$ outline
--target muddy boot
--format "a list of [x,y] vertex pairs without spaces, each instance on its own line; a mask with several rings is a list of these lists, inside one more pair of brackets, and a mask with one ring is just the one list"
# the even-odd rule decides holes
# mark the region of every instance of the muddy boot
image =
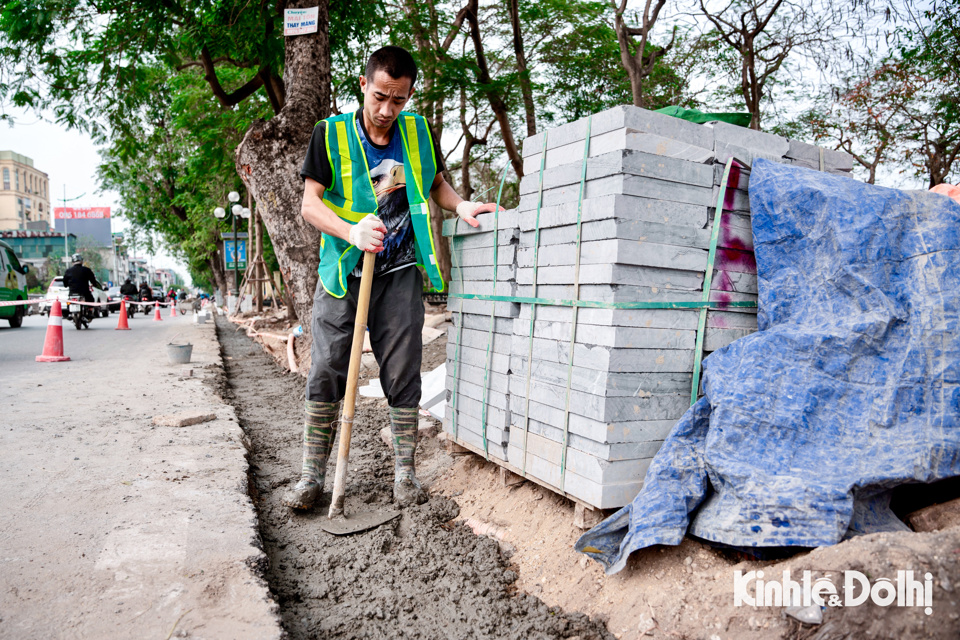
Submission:
[[418,408],[390,408],[391,429],[392,433],[395,453],[395,470],[394,499],[397,504],[402,507],[425,503],[428,499],[428,495],[415,476],[415,454],[418,432]]
[[326,465],[334,438],[336,429],[335,424],[339,408],[338,403],[324,402],[314,402],[308,400],[305,404],[304,448],[301,478],[294,488],[286,493],[281,500],[284,505],[294,509],[307,510],[313,507],[323,489]]

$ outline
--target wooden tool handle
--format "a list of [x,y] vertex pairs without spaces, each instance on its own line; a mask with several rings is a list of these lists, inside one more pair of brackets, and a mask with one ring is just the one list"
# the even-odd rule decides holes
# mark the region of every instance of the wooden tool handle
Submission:
[[352,428],[354,420],[359,371],[366,328],[375,261],[375,253],[364,252],[363,265],[355,321],[354,333],[349,364],[345,396],[343,402],[338,455],[332,499],[328,517],[342,516]]

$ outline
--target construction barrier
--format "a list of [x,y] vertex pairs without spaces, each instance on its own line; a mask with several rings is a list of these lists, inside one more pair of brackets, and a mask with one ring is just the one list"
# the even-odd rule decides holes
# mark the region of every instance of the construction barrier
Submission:
[[115,330],[130,330],[128,323],[128,319],[126,311],[126,301],[122,299],[121,304],[118,325]]
[[36,357],[36,361],[41,362],[57,362],[68,361],[71,359],[64,355],[63,344],[62,312],[59,299],[54,301],[50,313],[42,354]]
[[[67,302],[58,298],[48,298],[46,299],[38,299],[7,301],[0,301],[0,307],[17,306],[28,306],[46,302],[60,301],[62,306],[65,302],[71,304],[77,304],[89,306],[111,306],[117,304],[117,301],[97,302],[92,303],[84,301],[71,300]],[[151,306],[155,305],[164,306],[176,305],[178,302],[136,301],[128,301],[129,304],[135,304],[143,306]]]

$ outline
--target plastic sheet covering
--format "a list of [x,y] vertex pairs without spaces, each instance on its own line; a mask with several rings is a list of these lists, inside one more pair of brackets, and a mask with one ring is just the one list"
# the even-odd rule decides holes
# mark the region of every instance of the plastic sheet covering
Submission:
[[851,534],[907,529],[889,510],[890,489],[905,482],[928,482],[960,474],[960,325],[960,204],[935,193],[891,190],[820,172],[758,160],[750,176],[749,191],[759,286],[759,331],[718,350],[704,361],[704,395],[677,423],[649,468],[643,488],[634,501],[582,536],[575,547],[603,564],[609,574],[624,568],[630,552],[656,544],[677,545],[686,532],[707,540],[738,547],[812,547],[835,544]]

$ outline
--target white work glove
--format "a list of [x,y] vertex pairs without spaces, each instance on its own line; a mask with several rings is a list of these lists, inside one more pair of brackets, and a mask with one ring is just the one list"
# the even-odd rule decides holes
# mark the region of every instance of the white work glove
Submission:
[[[480,213],[495,211],[497,207],[496,203],[488,203],[484,204],[476,202],[463,201],[455,207],[457,215],[468,224],[474,227],[478,227],[480,222],[475,219],[476,215]],[[501,206],[500,211],[505,211]]]
[[382,242],[387,230],[379,218],[372,214],[369,214],[351,227],[349,234],[349,242],[364,252],[378,253],[384,250]]

